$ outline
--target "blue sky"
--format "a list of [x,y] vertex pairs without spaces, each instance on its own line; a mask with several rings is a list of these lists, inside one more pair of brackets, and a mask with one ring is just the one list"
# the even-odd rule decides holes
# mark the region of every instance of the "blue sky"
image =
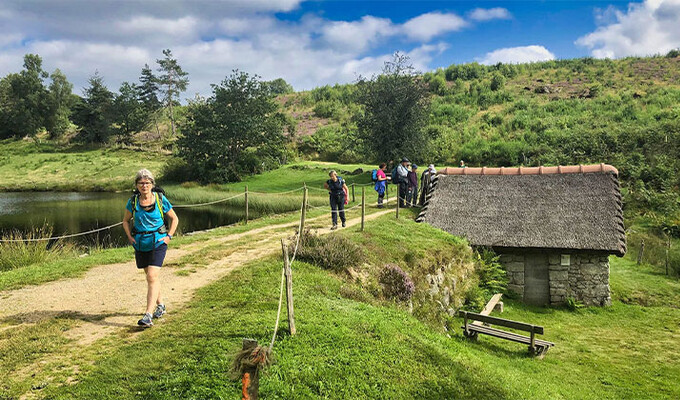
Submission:
[[191,83],[185,96],[209,95],[211,83],[218,83],[235,68],[270,79],[282,77],[299,90],[327,84],[353,82],[359,75],[368,76],[378,72],[395,51],[407,53],[418,70],[427,71],[452,64],[476,61],[487,64],[499,62],[526,62],[587,56],[612,58],[663,53],[680,46],[680,0],[608,1],[417,1],[192,0],[3,0],[0,4],[0,76],[19,71],[24,53],[39,53],[47,70],[61,69],[74,84],[76,93],[80,93],[90,75],[98,71],[113,91],[124,81],[136,81],[144,64],[154,65],[163,48],[170,48],[190,75]]

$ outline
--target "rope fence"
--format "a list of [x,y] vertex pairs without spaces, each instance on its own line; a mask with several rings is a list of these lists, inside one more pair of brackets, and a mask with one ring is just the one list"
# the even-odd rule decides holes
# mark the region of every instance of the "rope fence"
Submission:
[[[248,199],[247,195],[251,194],[262,195],[282,195],[297,192],[305,189],[319,191],[328,193],[328,190],[311,186],[304,186],[290,190],[279,192],[270,192],[246,191],[235,195],[213,201],[193,204],[182,204],[174,205],[173,208],[183,209],[184,208],[192,208],[209,206],[226,202],[242,196],[246,196],[246,210],[247,208]],[[51,241],[88,235],[117,227],[123,224],[119,222],[114,224],[104,227],[77,233],[63,235],[43,238],[7,239],[0,239],[0,243],[21,242],[28,242]],[[332,213],[338,213],[347,211],[362,207],[362,202],[351,207],[345,208],[342,210],[328,210]],[[318,206],[311,206],[305,196],[305,200],[307,209],[322,209],[330,207],[326,205]],[[374,183],[367,183],[365,184],[350,184],[358,186],[370,186]],[[398,198],[406,202],[406,200],[398,196]],[[352,192],[349,196],[354,197]],[[414,205],[416,208],[421,206]],[[389,201],[386,198],[385,202]]]

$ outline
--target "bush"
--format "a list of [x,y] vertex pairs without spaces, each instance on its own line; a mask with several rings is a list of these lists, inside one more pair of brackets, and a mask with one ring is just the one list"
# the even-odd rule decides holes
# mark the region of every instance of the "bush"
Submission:
[[42,239],[52,237],[53,230],[51,226],[45,225],[40,228],[35,228],[31,231],[25,234],[18,231],[13,231],[7,234],[2,235],[2,240],[20,240],[18,241],[0,243],[0,272],[7,271],[43,262],[49,259],[53,260],[74,251],[74,246],[68,242],[59,241],[49,244],[48,241],[25,241],[23,240]]
[[[360,247],[350,240],[343,236],[335,234],[322,236],[311,233],[308,229],[302,234],[299,245],[296,258],[316,265],[322,268],[338,272],[344,271],[352,267],[356,267],[362,263],[364,259],[364,255]],[[291,255],[294,250],[295,243],[291,243],[290,248]]]
[[494,253],[491,249],[486,248],[482,248],[477,251],[478,259],[476,265],[476,269],[479,279],[479,287],[489,295],[492,295],[498,293],[505,293],[508,281],[506,272],[499,261],[499,256]]
[[387,264],[380,273],[379,277],[379,281],[383,288],[383,293],[386,297],[394,300],[406,302],[412,298],[415,290],[415,286],[411,277],[396,264]]
[[320,100],[314,107],[313,111],[316,116],[320,118],[331,118],[338,119],[341,114],[341,107],[340,103],[334,100]]

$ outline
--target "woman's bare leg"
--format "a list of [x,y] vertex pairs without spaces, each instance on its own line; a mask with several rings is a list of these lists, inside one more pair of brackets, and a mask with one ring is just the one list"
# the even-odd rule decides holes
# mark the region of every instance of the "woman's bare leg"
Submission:
[[160,294],[160,282],[159,277],[161,268],[156,266],[150,266],[144,269],[146,274],[147,286],[147,304],[146,313],[153,313],[156,305],[160,303],[161,299]]

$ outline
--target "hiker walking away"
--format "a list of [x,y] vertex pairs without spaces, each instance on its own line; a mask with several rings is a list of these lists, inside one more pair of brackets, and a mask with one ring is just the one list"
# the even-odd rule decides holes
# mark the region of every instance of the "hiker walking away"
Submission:
[[386,190],[387,178],[385,172],[387,168],[387,164],[382,162],[376,172],[376,177],[374,189],[378,194],[378,208],[384,208],[383,203],[385,195]]
[[433,164],[430,164],[426,170],[425,170],[421,176],[421,187],[420,192],[419,205],[424,205],[426,196],[429,192],[432,186],[432,180],[436,175],[436,170]]
[[325,182],[324,186],[329,192],[332,220],[332,224],[331,230],[337,229],[338,213],[342,223],[342,227],[346,227],[346,221],[344,209],[345,201],[345,193],[348,189],[343,178],[339,177],[336,172],[336,171],[332,170],[328,173],[330,178]]
[[408,183],[407,196],[407,207],[411,207],[416,205],[418,200],[418,186],[417,165],[411,164],[411,169],[408,173],[407,178]]
[[398,206],[402,208],[405,206],[406,199],[408,190],[408,172],[409,172],[407,168],[410,163],[408,159],[404,157],[399,165],[393,170],[392,177],[392,182],[398,184]]
[[[152,327],[154,318],[160,318],[166,311],[161,295],[159,278],[161,269],[166,253],[168,244],[172,238],[178,226],[178,217],[161,189],[156,187],[154,178],[151,172],[146,169],[142,169],[136,174],[135,181],[136,188],[134,194],[127,202],[125,214],[122,224],[129,241],[134,246],[137,269],[143,269],[146,275],[147,287],[147,304],[145,313],[137,324],[143,327]],[[169,221],[169,228],[165,226],[165,216]]]

